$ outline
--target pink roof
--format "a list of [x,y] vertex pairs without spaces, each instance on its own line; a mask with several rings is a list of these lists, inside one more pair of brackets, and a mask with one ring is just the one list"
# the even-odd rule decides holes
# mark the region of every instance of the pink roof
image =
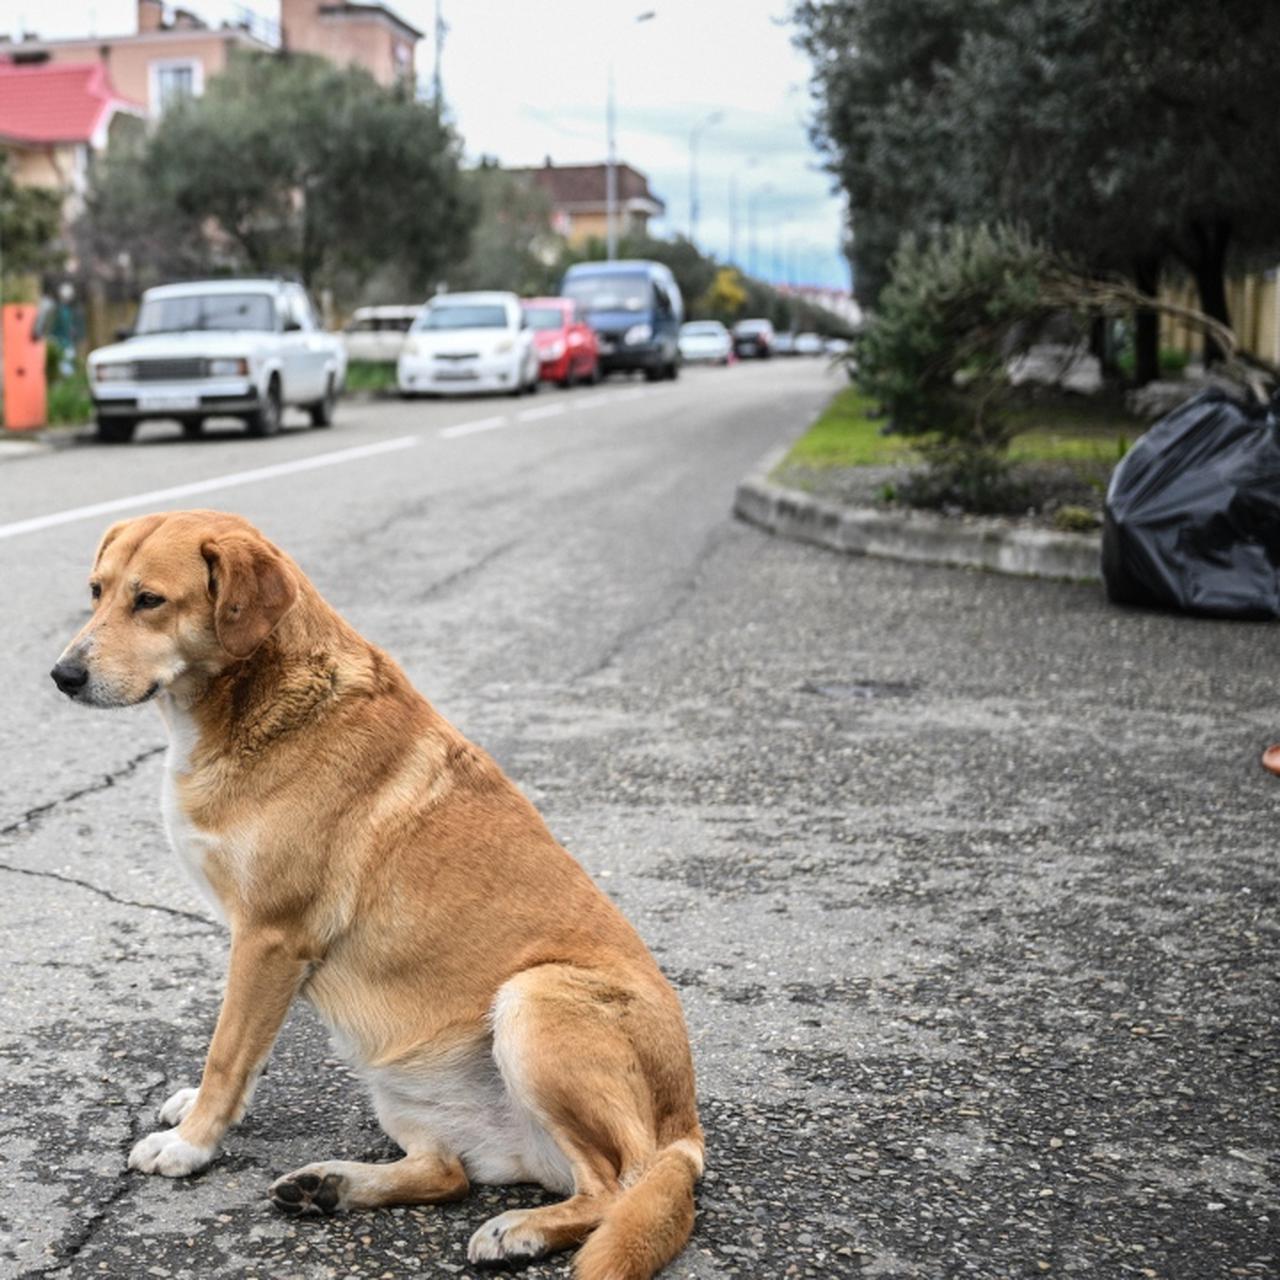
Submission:
[[93,141],[99,130],[116,110],[142,113],[142,107],[118,96],[111,85],[104,66],[99,62],[60,62],[22,65],[0,60],[0,136],[17,143],[43,144]]

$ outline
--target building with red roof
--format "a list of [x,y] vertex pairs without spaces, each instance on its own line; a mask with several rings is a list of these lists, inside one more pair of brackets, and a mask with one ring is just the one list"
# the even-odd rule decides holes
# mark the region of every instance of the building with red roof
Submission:
[[111,139],[123,129],[142,129],[143,107],[116,94],[103,63],[20,63],[0,58],[0,152],[5,153],[17,183],[62,190],[73,204],[83,195],[94,155],[105,150]]

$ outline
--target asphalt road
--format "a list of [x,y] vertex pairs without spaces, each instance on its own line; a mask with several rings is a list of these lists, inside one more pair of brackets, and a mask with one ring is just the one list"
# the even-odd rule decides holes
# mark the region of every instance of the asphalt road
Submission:
[[[710,1156],[694,1239],[670,1278],[1138,1276],[1280,1276],[1280,1030],[1275,832],[1280,783],[1258,769],[1257,752],[1280,733],[1275,629],[1111,610],[1095,589],[853,559],[772,539],[728,516],[734,483],[768,448],[796,432],[836,385],[814,363],[693,371],[675,385],[619,384],[519,401],[345,405],[336,428],[249,442],[229,432],[190,444],[157,427],[123,450],[82,441],[45,457],[0,464],[0,633],[7,656],[0,731],[6,782],[0,807],[0,1130],[0,1276],[465,1277],[468,1234],[493,1212],[538,1200],[528,1188],[482,1190],[460,1204],[300,1222],[277,1217],[262,1197],[274,1176],[313,1159],[393,1155],[309,1011],[292,1014],[250,1113],[207,1174],[180,1182],[125,1173],[124,1156],[172,1088],[194,1081],[216,1009],[226,942],[166,849],[157,805],[162,729],[154,709],[94,714],[61,701],[45,673],[83,614],[88,561],[101,527],[122,513],[196,504],[241,511],[289,549],[354,625],[393,653],[443,712],[499,757],[571,850],[635,920],[683,996],[694,1042]],[[534,1278],[567,1274],[560,1259],[529,1269]]]

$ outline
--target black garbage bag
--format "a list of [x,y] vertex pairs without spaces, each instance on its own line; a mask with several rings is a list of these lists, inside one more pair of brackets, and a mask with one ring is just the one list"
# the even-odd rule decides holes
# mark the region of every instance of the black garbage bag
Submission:
[[1280,428],[1274,401],[1272,407],[1243,405],[1218,389],[1207,389],[1158,421],[1139,439],[1113,472],[1107,495],[1103,541],[1103,573],[1108,596],[1113,602],[1176,609],[1215,617],[1253,619],[1280,619]]

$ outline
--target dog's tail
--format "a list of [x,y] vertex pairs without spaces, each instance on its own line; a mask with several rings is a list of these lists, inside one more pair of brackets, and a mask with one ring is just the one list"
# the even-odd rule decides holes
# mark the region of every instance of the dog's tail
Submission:
[[601,1223],[576,1256],[574,1264],[575,1280],[648,1280],[682,1250],[690,1235],[694,1220],[694,1185],[703,1172],[704,1148],[701,1132],[696,1133],[667,1145],[656,1154],[636,1182],[624,1191],[609,1207]]

